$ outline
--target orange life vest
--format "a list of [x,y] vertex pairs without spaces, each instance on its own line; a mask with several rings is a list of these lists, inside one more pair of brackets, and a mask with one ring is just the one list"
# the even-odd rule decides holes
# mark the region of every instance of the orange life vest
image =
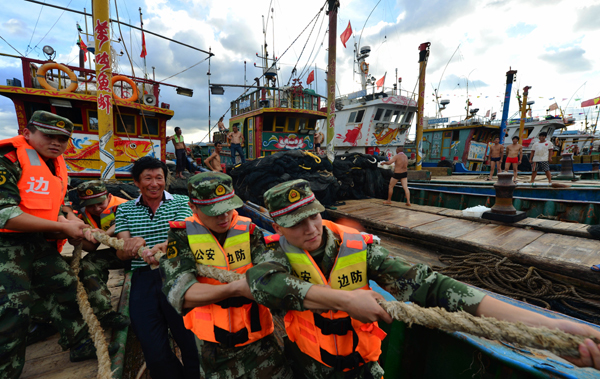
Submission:
[[[379,328],[377,323],[363,323],[350,317],[345,311],[331,311],[319,314],[308,311],[288,311],[285,317],[285,327],[290,341],[296,344],[302,352],[325,365],[340,371],[350,371],[368,362],[376,361],[381,353],[381,342],[387,335]],[[309,253],[291,245],[282,237],[279,241],[291,264],[294,276],[315,284],[326,284],[335,289],[346,290],[369,289],[367,274],[367,248],[373,241],[372,235],[362,235],[356,230],[324,220],[323,224],[342,238],[338,254],[328,281]]]
[[[16,148],[16,158],[13,162],[18,161],[22,169],[21,177],[17,183],[21,200],[19,206],[23,212],[37,217],[52,221],[56,221],[67,190],[68,177],[67,174],[67,168],[62,155],[53,160],[55,169],[56,175],[52,173],[42,158],[23,136],[18,136],[0,141],[0,147],[11,145]],[[0,232],[18,232],[8,229],[1,229]]]
[[[237,347],[249,344],[271,334],[275,329],[269,309],[244,297],[235,297],[226,299],[214,304],[194,308],[184,318],[185,327],[192,330],[199,339],[211,342],[219,343],[224,347]],[[221,246],[211,232],[204,226],[196,215],[186,218],[186,227],[189,243],[197,263],[243,274],[253,266],[251,258],[250,233],[254,226],[249,218],[241,217],[234,211],[232,222],[224,246]],[[224,284],[211,278],[198,277],[198,282],[216,285]]]
[[83,207],[80,211],[80,217],[83,221],[97,229],[101,229],[106,231],[111,227],[111,222],[115,219],[115,215],[117,206],[128,201],[124,199],[117,197],[113,195],[109,195],[111,198],[107,207],[100,215],[100,227],[96,223],[93,216],[87,212],[86,207]]

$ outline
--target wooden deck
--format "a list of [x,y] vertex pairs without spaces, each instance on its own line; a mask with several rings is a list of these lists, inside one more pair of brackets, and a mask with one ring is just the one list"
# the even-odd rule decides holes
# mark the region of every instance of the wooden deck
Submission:
[[440,250],[444,253],[468,253],[487,252],[508,257],[518,263],[535,266],[541,269],[588,282],[596,285],[600,284],[600,275],[590,270],[590,266],[600,263],[600,242],[590,239],[584,225],[528,218],[512,225],[496,223],[486,220],[463,217],[461,211],[435,207],[414,205],[408,207],[402,203],[384,205],[382,200],[376,199],[346,201],[346,204],[328,212],[334,218],[349,218],[358,222],[368,229],[411,240],[419,245]]
[[[97,377],[97,360],[91,359],[83,362],[73,363],[69,361],[69,350],[63,351],[58,343],[59,335],[58,333],[44,341],[39,342],[27,347],[26,354],[26,360],[21,379],[28,379],[33,378],[56,379],[91,379]],[[124,281],[124,274],[123,270],[110,270],[108,285],[111,292],[111,301],[114,309],[116,310],[120,299]],[[68,246],[65,250],[64,255],[70,255],[72,247]],[[105,333],[109,342],[110,340],[112,331],[108,330]]]

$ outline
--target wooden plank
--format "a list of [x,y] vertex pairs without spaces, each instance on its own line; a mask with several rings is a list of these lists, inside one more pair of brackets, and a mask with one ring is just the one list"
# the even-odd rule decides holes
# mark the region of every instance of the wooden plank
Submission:
[[447,209],[446,209],[441,212],[437,213],[440,215],[442,215],[452,217],[463,218],[462,212],[461,210]]
[[394,219],[392,223],[399,226],[407,228],[412,228],[439,220],[445,218],[442,216],[426,213],[410,211],[406,211],[403,213],[398,215],[398,217]]
[[506,250],[514,251],[518,251],[538,238],[545,233],[535,230],[529,230],[501,225],[489,224],[466,235],[458,238],[465,241],[469,241],[488,246],[492,246]]
[[445,218],[423,225],[413,228],[416,230],[426,233],[430,233],[442,236],[455,238],[472,232],[485,226],[486,225],[475,222],[466,220],[459,220],[451,218]]
[[551,233],[547,233],[521,249],[520,250],[521,253],[530,255],[535,254],[543,258],[556,260],[584,266],[588,269],[592,264],[597,264],[600,256],[600,244],[596,241],[588,239]]

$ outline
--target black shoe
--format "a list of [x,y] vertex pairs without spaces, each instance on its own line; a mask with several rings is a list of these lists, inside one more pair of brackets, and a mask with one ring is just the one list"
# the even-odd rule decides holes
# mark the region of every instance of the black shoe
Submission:
[[105,329],[112,328],[118,330],[122,329],[130,325],[130,319],[122,315],[117,312],[112,311],[103,317],[100,321],[101,326]]
[[[79,345],[75,346],[70,349],[70,362],[78,362],[90,359],[94,359],[97,357],[96,353],[96,349],[92,339],[88,337],[82,341]],[[117,341],[113,341],[108,347],[109,355],[113,355],[118,351],[120,346]]]
[[51,324],[45,323],[32,323],[29,327],[27,336],[26,341],[27,346],[31,345],[38,342],[43,341],[57,333],[57,331]]

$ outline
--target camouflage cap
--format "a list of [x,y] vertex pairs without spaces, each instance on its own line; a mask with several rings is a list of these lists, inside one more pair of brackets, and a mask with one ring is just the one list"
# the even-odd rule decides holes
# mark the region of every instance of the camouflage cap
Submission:
[[243,206],[243,202],[235,193],[232,183],[232,178],[226,174],[214,172],[203,172],[190,178],[188,184],[188,192],[192,203],[200,208],[201,212],[208,216],[217,216]]
[[277,224],[283,227],[292,227],[306,218],[326,210],[317,199],[311,189],[309,184],[306,180],[298,179],[279,184],[265,192],[264,197],[266,206],[271,216]]
[[39,110],[34,112],[29,122],[35,126],[38,130],[46,134],[53,134],[64,135],[70,137],[74,127],[73,123],[68,119],[64,117],[59,116],[49,112]]
[[81,201],[80,205],[84,207],[100,203],[106,200],[108,196],[107,190],[103,182],[99,180],[94,180],[85,182],[84,182],[77,186],[78,195]]

